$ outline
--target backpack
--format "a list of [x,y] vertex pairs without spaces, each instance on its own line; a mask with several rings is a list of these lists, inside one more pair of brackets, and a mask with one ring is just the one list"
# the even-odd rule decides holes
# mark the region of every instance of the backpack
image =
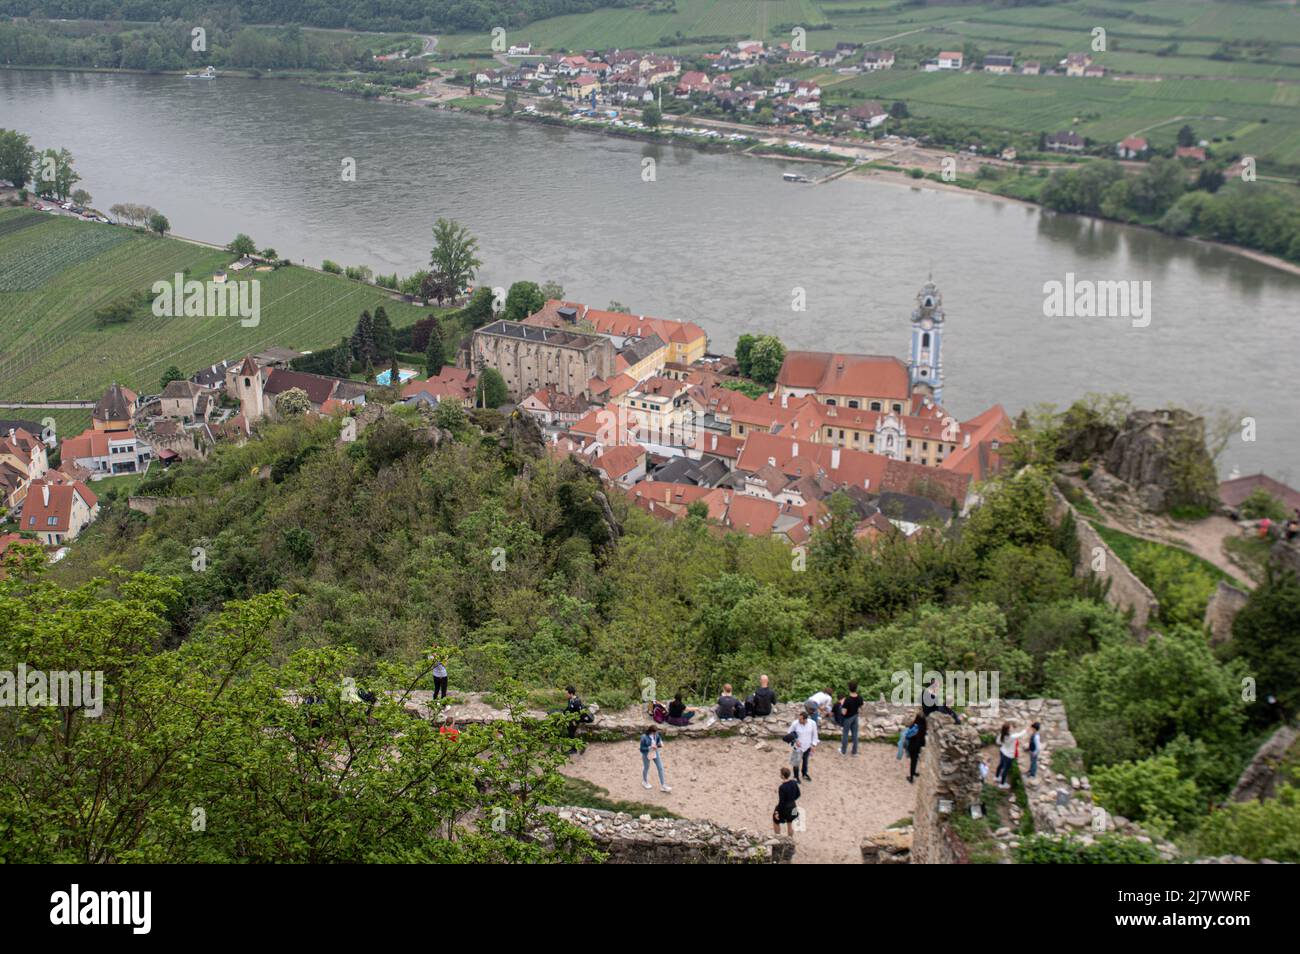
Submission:
[[742,720],[746,718],[746,705],[743,701],[737,700],[733,713],[733,717],[738,720]]
[[657,702],[652,706],[651,713],[653,721],[657,723],[664,723],[667,718],[667,708],[662,704]]

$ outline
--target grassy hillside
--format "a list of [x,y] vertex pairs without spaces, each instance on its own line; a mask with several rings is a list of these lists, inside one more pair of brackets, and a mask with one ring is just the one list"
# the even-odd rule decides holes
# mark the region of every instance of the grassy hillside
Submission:
[[361,311],[384,304],[395,326],[408,325],[429,312],[393,301],[380,289],[296,266],[255,275],[261,283],[261,317],[259,326],[244,328],[237,318],[157,318],[149,314],[122,325],[97,326],[94,311],[135,291],[148,291],[153,282],[183,272],[200,281],[229,264],[233,256],[221,250],[169,238],[160,239],[115,226],[99,225],[17,209],[0,211],[0,400],[86,399],[95,397],[113,380],[147,392],[155,388],[164,369],[173,364],[186,371],[272,345],[308,350],[332,345],[352,330]]

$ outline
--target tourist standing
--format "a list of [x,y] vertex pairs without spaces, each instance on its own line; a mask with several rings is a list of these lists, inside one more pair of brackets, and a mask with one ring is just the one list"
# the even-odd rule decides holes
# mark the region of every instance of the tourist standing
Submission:
[[909,728],[906,739],[906,748],[909,758],[909,773],[908,780],[909,784],[913,783],[916,775],[918,760],[922,749],[926,743],[927,719],[923,712],[918,712]]
[[440,698],[445,698],[447,694],[448,678],[448,672],[444,663],[441,658],[435,658],[432,673],[434,683],[434,687],[432,699],[436,700]]
[[671,792],[671,788],[666,783],[662,755],[663,741],[662,736],[656,727],[652,725],[646,728],[641,736],[639,745],[643,763],[643,787],[647,789],[653,788],[649,778],[649,771],[651,760],[655,763],[660,784],[661,792]]
[[846,755],[849,737],[852,736],[852,756],[858,756],[859,722],[859,712],[863,704],[863,698],[857,693],[858,685],[856,681],[850,681],[848,685],[848,693],[840,705],[841,725],[841,743],[839,751],[841,755]]
[[1027,730],[1022,730],[1017,733],[1012,733],[1010,723],[1003,723],[998,736],[998,743],[1000,751],[999,766],[996,775],[1000,789],[1010,789],[1008,778],[1011,765],[1015,763],[1018,752],[1018,740],[1026,734]]
[[1030,778],[1036,778],[1042,747],[1040,728],[1040,723],[1036,722],[1032,724],[1033,732],[1028,743],[1030,755],[1030,770],[1028,774]]
[[791,724],[789,732],[794,734],[793,746],[797,752],[802,772],[802,778],[806,781],[811,780],[808,770],[810,753],[819,743],[817,722],[809,718],[809,714],[806,709],[801,711],[795,721]]
[[792,837],[794,833],[793,825],[794,819],[798,816],[797,801],[800,796],[800,788],[797,780],[791,778],[791,769],[783,766],[780,770],[781,783],[778,789],[778,803],[773,813],[774,832],[779,835],[781,823],[787,824],[787,834]]
[[[579,724],[585,711],[585,707],[577,693],[574,686],[570,685],[566,687],[567,700],[563,711],[567,718],[567,733],[570,740],[576,741]],[[576,744],[568,750],[568,754],[573,754],[577,752]]]

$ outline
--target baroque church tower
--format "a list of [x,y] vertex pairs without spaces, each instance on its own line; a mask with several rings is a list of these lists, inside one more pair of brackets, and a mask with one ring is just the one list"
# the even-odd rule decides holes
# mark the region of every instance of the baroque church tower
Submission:
[[943,327],[945,319],[941,294],[933,281],[929,279],[919,291],[911,318],[911,344],[909,366],[910,386],[914,392],[920,387],[929,391],[934,403],[942,405],[943,369],[941,351]]

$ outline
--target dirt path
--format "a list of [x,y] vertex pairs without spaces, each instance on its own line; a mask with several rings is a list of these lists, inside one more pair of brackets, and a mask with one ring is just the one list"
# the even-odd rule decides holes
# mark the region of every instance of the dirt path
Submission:
[[[646,791],[641,785],[641,761],[637,741],[593,744],[582,755],[573,757],[563,773],[602,786],[613,799],[660,805],[681,816],[756,831],[769,832],[781,767],[788,764],[788,747],[776,740],[758,750],[753,740],[741,737],[717,737],[698,739],[667,739],[663,761],[671,793],[660,793],[653,764],[650,775],[654,788]],[[895,746],[863,742],[858,757],[838,755],[838,733],[815,749],[809,765],[813,781],[803,784],[799,806],[804,817],[804,830],[795,832],[795,863],[861,863],[860,839],[914,814],[915,788],[906,782],[906,763],[895,760]]]

